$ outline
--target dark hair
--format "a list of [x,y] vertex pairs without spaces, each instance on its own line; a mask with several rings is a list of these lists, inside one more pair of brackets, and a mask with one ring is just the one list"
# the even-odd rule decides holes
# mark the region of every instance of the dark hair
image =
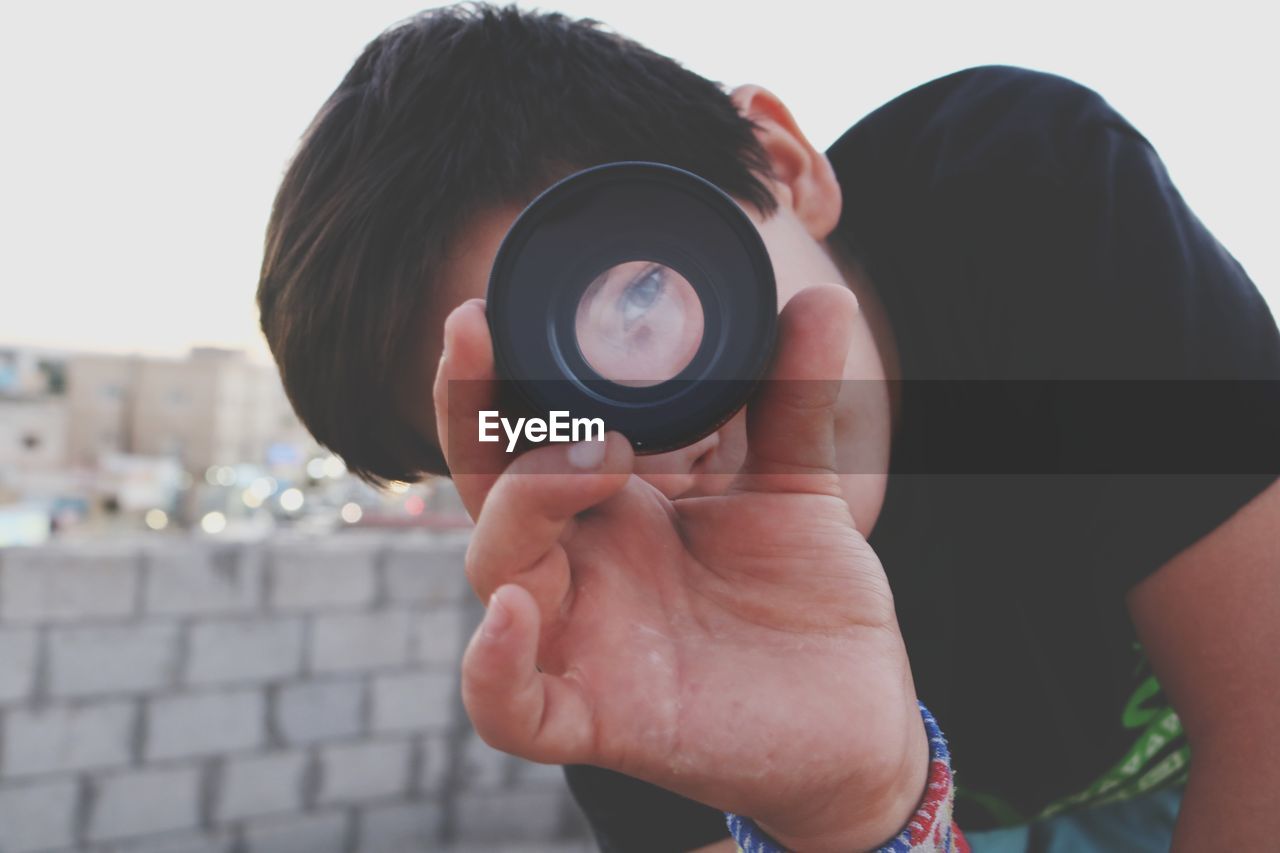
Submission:
[[308,127],[284,175],[269,220],[257,297],[262,326],[294,410],[315,439],[343,457],[349,469],[370,483],[418,480],[423,473],[446,473],[443,456],[396,407],[395,392],[432,277],[464,222],[487,207],[529,200],[556,179],[580,168],[621,159],[667,162],[700,175],[769,216],[777,205],[761,176],[771,176],[768,157],[754,135],[754,124],[739,114],[724,89],[673,61],[603,28],[599,21],[481,4],[465,4],[428,10],[391,27],[370,42]]

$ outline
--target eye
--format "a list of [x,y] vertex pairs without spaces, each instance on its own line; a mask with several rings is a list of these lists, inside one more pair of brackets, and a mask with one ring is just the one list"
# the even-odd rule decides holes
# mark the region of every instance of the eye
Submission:
[[628,328],[638,320],[643,317],[660,297],[665,289],[665,279],[662,268],[657,265],[653,265],[626,286],[617,303],[617,307],[621,311],[624,329]]

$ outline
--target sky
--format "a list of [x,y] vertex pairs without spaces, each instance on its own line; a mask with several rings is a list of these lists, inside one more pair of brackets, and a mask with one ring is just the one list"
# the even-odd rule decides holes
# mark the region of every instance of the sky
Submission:
[[[369,39],[425,5],[391,0],[222,2],[7,3],[0,7],[0,154],[0,343],[80,350],[180,354],[193,345],[237,346],[266,361],[253,301],[270,203],[301,133]],[[1280,112],[1275,92],[1280,66],[1266,4],[1253,3],[886,3],[795,0],[773,4],[655,0],[551,0],[522,6],[592,17],[726,86],[757,82],[783,98],[812,144],[824,149],[857,119],[894,96],[929,79],[979,63],[1015,64],[1061,74],[1095,88],[1152,141],[1191,208],[1246,269],[1273,306],[1280,306],[1280,268],[1275,239],[1280,232]]]

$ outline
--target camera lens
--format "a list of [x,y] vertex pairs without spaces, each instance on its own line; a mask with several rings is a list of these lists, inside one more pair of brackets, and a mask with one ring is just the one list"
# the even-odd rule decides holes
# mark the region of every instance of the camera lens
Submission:
[[628,161],[595,166],[567,176],[543,192],[517,217],[500,245],[490,276],[486,309],[498,375],[506,384],[503,396],[539,416],[561,411],[574,418],[600,418],[607,429],[622,432],[639,453],[654,453],[689,445],[718,428],[744,405],[771,360],[777,317],[776,292],[772,263],[754,223],[730,196],[702,177],[667,164]]
[[641,387],[654,385],[673,379],[692,361],[702,340],[704,323],[701,303],[694,288],[684,276],[664,264],[654,261],[637,260],[614,265],[593,279],[580,299],[576,310],[575,329],[578,348],[587,364],[604,379],[624,386]]

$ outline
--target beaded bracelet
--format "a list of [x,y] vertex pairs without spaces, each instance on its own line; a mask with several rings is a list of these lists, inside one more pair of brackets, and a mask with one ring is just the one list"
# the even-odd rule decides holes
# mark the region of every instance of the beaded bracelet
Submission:
[[[969,853],[969,847],[959,829],[952,822],[954,787],[947,743],[934,717],[922,702],[918,702],[928,738],[930,753],[930,767],[923,801],[906,826],[893,839],[877,849],[876,853]],[[752,819],[725,812],[727,825],[741,853],[786,853],[786,849],[768,835]]]

